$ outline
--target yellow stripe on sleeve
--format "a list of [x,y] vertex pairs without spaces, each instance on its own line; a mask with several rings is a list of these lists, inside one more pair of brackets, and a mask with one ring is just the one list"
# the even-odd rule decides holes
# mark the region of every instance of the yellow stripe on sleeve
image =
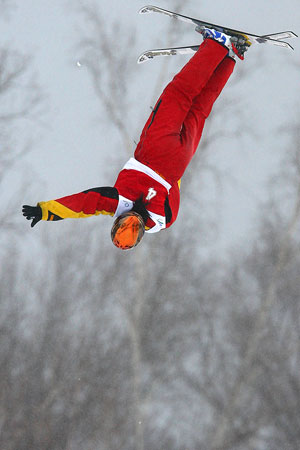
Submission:
[[[112,212],[108,212],[104,210],[97,211],[93,214],[86,214],[81,211],[80,212],[76,212],[54,200],[44,202],[39,202],[39,206],[41,207],[42,211],[42,220],[48,220],[48,212],[56,215],[63,219],[70,218],[85,218],[101,214],[113,216],[115,214]],[[51,221],[51,216],[50,219]]]

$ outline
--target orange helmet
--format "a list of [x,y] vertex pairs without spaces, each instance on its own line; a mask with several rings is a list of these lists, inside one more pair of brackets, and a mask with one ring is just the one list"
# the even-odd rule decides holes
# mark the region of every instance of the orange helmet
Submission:
[[112,241],[114,245],[123,250],[127,250],[132,248],[136,246],[141,240],[143,236],[145,231],[145,227],[144,222],[140,214],[133,211],[128,212],[124,213],[117,217],[114,223],[111,231],[111,235]]

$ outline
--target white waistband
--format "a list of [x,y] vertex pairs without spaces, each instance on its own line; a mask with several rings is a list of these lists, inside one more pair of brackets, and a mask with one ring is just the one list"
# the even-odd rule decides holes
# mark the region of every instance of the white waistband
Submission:
[[169,194],[169,192],[172,186],[163,178],[157,173],[149,167],[141,163],[134,158],[132,156],[127,162],[123,168],[123,169],[130,170],[134,170],[139,171],[144,173],[155,180],[156,181],[163,185],[167,190]]

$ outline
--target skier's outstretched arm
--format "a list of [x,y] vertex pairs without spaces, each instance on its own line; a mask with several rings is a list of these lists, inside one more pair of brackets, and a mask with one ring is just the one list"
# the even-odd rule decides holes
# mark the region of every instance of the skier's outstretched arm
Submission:
[[31,227],[35,226],[40,220],[55,221],[70,218],[84,218],[101,214],[113,216],[117,208],[119,195],[117,189],[113,187],[97,187],[82,192],[57,199],[44,202],[40,202],[35,206],[23,205],[22,211],[24,216],[29,220],[32,220]]

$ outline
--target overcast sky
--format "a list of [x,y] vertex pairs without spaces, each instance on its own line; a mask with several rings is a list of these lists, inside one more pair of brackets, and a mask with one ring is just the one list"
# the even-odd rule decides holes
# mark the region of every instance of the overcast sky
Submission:
[[[85,67],[77,65],[80,55],[77,45],[82,30],[86,29],[83,18],[77,11],[77,6],[90,3],[73,0],[14,0],[14,7],[1,26],[1,44],[8,43],[23,52],[33,56],[32,67],[46,96],[46,112],[42,119],[42,125],[29,124],[32,133],[37,139],[34,149],[26,159],[27,171],[38,174],[32,193],[32,198],[20,199],[20,204],[46,200],[96,186],[106,185],[114,181],[105,173],[104,168],[109,152],[118,142],[118,137],[100,123],[103,119]],[[281,136],[275,133],[277,127],[293,122],[295,115],[299,115],[300,49],[299,40],[293,40],[294,52],[271,46],[253,46],[247,54],[245,62],[237,62],[252,70],[238,92],[243,100],[249,122],[260,134],[259,140],[245,141],[242,148],[223,148],[215,154],[225,169],[234,174],[240,181],[239,189],[228,187],[225,193],[224,211],[225,234],[240,219],[239,231],[241,236],[246,232],[256,210],[256,201],[261,196],[264,183],[281,155],[281,147],[287,140],[287,135]],[[158,45],[168,46],[169,42],[164,42],[163,31],[171,19],[160,15],[138,16],[137,11],[148,2],[136,0],[127,1],[111,0],[94,2],[107,16],[107,22],[118,20],[125,25],[130,24],[137,29],[137,43],[135,48],[128,48],[128,57],[135,66],[134,83],[130,80],[133,101],[137,104],[136,117],[129,132],[132,137],[132,151],[135,146],[133,141],[138,139],[142,120],[147,117],[154,92],[156,78],[161,66],[161,59],[142,65],[136,65],[136,59],[142,51]],[[259,34],[290,30],[300,34],[300,0],[239,2],[232,0],[210,2],[206,1],[190,0],[183,9],[183,13]],[[176,44],[180,45],[200,43],[202,39],[191,29],[190,33],[182,37],[179,31]],[[20,162],[16,170],[7,180],[13,187],[25,164]],[[151,3],[171,10],[173,1],[157,0]],[[253,71],[254,64],[266,59],[267,64],[264,70]],[[224,110],[224,122],[229,121]],[[241,220],[241,215],[247,215],[245,221]],[[234,87],[234,75],[230,82]],[[116,176],[120,168],[115,167]],[[298,69],[291,66],[298,63]],[[187,60],[183,56],[182,65]]]

